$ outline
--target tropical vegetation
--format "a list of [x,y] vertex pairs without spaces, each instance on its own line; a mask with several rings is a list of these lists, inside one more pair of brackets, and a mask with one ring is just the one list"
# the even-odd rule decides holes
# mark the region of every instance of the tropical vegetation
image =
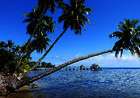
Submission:
[[[122,56],[124,50],[128,50],[130,51],[132,55],[136,54],[140,57],[140,36],[139,38],[140,32],[140,26],[138,20],[134,19],[135,20],[127,19],[122,22],[118,25],[118,31],[113,32],[110,36],[110,38],[115,37],[117,40],[115,44],[112,49],[109,49],[105,51],[97,53],[92,53],[88,55],[75,58],[57,66],[50,70],[45,72],[43,72],[35,76],[31,77],[27,76],[28,72],[32,71],[36,68],[40,66],[40,62],[43,65],[50,66],[48,65],[52,63],[46,64],[46,62],[42,62],[42,61],[56,44],[63,36],[67,31],[69,29],[75,33],[76,35],[82,33],[82,30],[89,21],[87,12],[88,13],[92,12],[90,11],[92,10],[85,5],[85,0],[69,0],[69,2],[65,2],[62,0],[38,0],[38,4],[36,8],[34,8],[29,14],[28,12],[24,21],[27,25],[27,34],[29,35],[29,39],[22,45],[16,45],[11,41],[6,42],[2,41],[0,43],[0,76],[1,80],[1,81],[5,81],[5,79],[10,81],[10,85],[9,82],[8,82],[4,84],[0,83],[0,90],[1,94],[6,94],[16,90],[20,88],[25,85],[27,85],[34,82],[63,68],[69,65],[89,58],[101,55],[106,53],[110,53],[115,52],[115,56],[118,57],[119,55]],[[56,15],[57,9],[61,9],[62,11],[61,15],[58,18],[58,23],[64,24],[63,25],[63,30],[54,41],[51,45],[50,43],[50,39],[51,40],[48,35],[52,33],[54,33],[55,29],[54,25],[55,25],[54,17],[49,14],[48,16],[48,12]],[[34,51],[44,54],[37,60],[39,61],[32,61],[32,57],[31,56],[34,52]],[[1,77],[14,77],[14,79],[5,78],[1,78]],[[17,82],[12,82],[13,80]]]

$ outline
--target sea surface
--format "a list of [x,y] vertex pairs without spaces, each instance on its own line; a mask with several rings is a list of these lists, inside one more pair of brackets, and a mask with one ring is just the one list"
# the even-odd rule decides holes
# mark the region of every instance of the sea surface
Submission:
[[[95,71],[85,70],[79,71],[81,70],[66,70],[64,69],[53,74],[42,79],[34,83],[38,84],[39,88],[35,89],[37,90],[32,91],[33,98],[140,98],[140,69],[132,68],[116,68],[118,69],[112,68],[104,68],[100,71]],[[40,72],[33,72],[32,75],[38,74]]]

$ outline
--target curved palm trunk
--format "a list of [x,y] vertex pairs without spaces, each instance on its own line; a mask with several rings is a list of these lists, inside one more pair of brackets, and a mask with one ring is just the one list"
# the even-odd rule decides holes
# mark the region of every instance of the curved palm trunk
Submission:
[[60,39],[65,33],[67,30],[68,29],[64,29],[64,31],[57,37],[53,43],[49,48],[42,56],[38,61],[38,62],[42,61],[45,57],[50,51],[54,46]]
[[27,48],[32,39],[32,36],[30,36],[30,37],[26,43],[27,44],[25,44]]
[[38,66],[36,65],[40,65],[39,64],[45,57],[51,50],[54,46],[60,39],[65,33],[66,33],[67,29],[63,29],[65,30],[57,37],[53,43],[49,48],[42,56],[42,57],[38,59],[37,63],[33,66],[31,70],[33,70]]
[[[30,36],[26,43],[25,44],[25,49],[27,49],[28,48],[33,37],[34,36]],[[20,67],[22,60],[24,56],[22,56],[19,61],[18,67],[16,68]],[[33,35],[34,34],[38,26],[38,23],[33,31]],[[33,52],[28,52],[24,55],[26,56],[32,53]]]
[[[40,79],[53,73],[67,66],[78,62],[92,57],[98,56],[104,54],[113,52],[113,50],[108,50],[106,51],[105,51],[97,53],[90,54],[88,55],[75,58],[64,63],[59,65],[55,68],[49,71],[45,72],[42,73],[38,75],[33,77],[30,81],[27,82],[29,83],[31,83]],[[19,84],[21,85],[18,85],[17,89],[27,84],[28,83],[25,81],[21,83]]]

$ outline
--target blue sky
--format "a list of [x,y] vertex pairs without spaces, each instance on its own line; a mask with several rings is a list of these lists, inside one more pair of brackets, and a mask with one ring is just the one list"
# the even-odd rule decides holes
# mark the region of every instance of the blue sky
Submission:
[[[121,21],[127,18],[134,19],[140,19],[140,13],[139,9],[140,9],[139,3],[140,5],[140,0],[86,0],[87,6],[88,6],[92,9],[92,13],[90,14],[89,15],[90,23],[86,25],[86,26],[83,30],[81,35],[74,35],[74,34],[71,30],[67,31],[67,32],[63,37],[56,45],[49,54],[44,60],[49,62],[50,61],[54,63],[55,64],[59,64],[65,62],[65,61],[78,56],[84,55],[95,52],[111,49],[115,41],[114,39],[111,39],[107,36],[113,31],[117,30],[117,24]],[[26,25],[23,21],[26,13],[31,11],[34,6],[35,8],[37,1],[38,0],[14,0],[10,2],[9,0],[2,0],[0,4],[0,13],[1,11],[0,20],[0,40],[5,40],[12,39],[15,43],[19,44],[23,44],[28,37],[26,33]],[[116,59],[113,55],[114,54],[108,54],[94,58],[78,63],[78,65],[80,64],[84,64],[88,65],[92,63],[98,63],[106,67],[139,67],[140,63],[139,58],[127,54],[126,52],[122,59],[120,58]],[[60,32],[62,32],[62,25],[59,25],[56,21],[56,29],[54,33],[50,35],[51,40],[50,45]],[[34,53],[33,57],[35,60],[42,55],[36,53]]]

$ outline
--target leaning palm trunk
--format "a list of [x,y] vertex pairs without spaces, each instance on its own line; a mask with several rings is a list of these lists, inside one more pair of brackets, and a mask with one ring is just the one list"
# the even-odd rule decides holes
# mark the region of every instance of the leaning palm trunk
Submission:
[[[18,65],[16,69],[18,69],[21,65],[21,61],[22,63],[23,58],[31,54],[34,50],[30,51],[26,51],[28,52],[24,55],[22,56],[21,57],[19,61]],[[30,47],[30,43],[32,40],[33,36],[31,35],[25,44],[26,45],[22,47],[25,47],[25,51],[28,50],[29,45]],[[38,23],[33,31],[33,35],[36,31],[36,29],[37,29],[39,24]]]
[[62,36],[66,33],[67,29],[63,29],[65,30],[57,37],[53,43],[49,48],[42,56],[40,59],[39,57],[39,59],[35,65],[33,66],[31,70],[34,70],[39,64],[46,56],[51,50],[59,40],[60,40]]
[[113,52],[113,50],[106,50],[108,51],[98,52],[100,53],[95,53],[84,56],[78,57],[74,59],[71,60],[59,65],[55,68],[46,72],[44,72],[38,75],[33,77],[32,79],[27,82],[25,81],[21,83],[19,83],[19,86],[18,84],[17,89],[29,83],[31,83],[40,79],[53,73],[67,66],[78,62],[92,57],[98,56],[104,54]]
[[42,61],[45,57],[50,51],[54,46],[60,39],[65,33],[67,30],[68,29],[64,29],[64,31],[57,37],[53,43],[49,48],[42,56],[38,61],[38,62]]

